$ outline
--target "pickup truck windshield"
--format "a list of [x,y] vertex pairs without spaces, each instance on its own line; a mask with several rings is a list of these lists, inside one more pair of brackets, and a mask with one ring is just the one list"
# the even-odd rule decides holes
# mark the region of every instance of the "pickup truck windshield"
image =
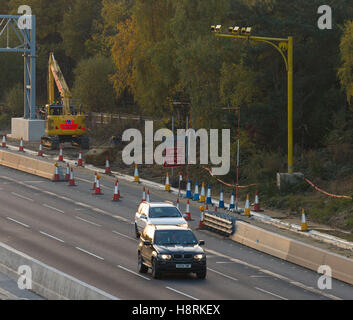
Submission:
[[177,208],[173,207],[151,207],[149,210],[149,217],[152,218],[170,218],[181,217],[181,215]]

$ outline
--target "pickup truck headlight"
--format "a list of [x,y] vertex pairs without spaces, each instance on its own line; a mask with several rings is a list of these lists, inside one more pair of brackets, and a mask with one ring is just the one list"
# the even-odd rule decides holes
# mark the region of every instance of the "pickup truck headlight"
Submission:
[[198,260],[198,261],[202,260],[205,256],[204,254],[196,254],[194,257],[194,259]]
[[163,260],[171,260],[172,258],[172,256],[167,254],[162,254],[158,256]]
[[187,228],[189,227],[188,223],[183,223],[185,224],[180,224],[177,226]]

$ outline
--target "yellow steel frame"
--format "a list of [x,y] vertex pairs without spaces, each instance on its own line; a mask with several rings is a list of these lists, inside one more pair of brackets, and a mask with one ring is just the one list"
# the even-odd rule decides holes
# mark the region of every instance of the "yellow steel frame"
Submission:
[[[286,68],[288,77],[288,173],[293,174],[293,37],[283,38],[262,37],[256,36],[232,34],[223,34],[216,32],[215,35],[219,37],[224,37],[236,39],[241,39],[245,40],[254,41],[266,43],[270,45],[276,49],[281,55],[285,63]],[[288,52],[286,57],[285,52]]]

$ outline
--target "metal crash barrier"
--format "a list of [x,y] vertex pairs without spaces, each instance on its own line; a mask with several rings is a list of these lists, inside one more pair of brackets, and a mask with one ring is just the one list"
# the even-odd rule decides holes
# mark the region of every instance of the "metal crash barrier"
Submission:
[[230,236],[234,234],[235,228],[235,224],[236,218],[224,213],[214,213],[206,212],[208,213],[204,213],[204,228],[209,230],[210,231],[218,233],[226,236]]

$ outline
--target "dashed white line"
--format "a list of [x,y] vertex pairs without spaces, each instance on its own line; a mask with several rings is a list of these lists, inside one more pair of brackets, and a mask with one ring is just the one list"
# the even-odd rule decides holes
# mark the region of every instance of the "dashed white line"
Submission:
[[230,279],[234,281],[238,281],[238,279],[232,277],[217,271],[212,269],[208,267],[207,268],[207,269],[224,277]]
[[48,208],[61,213],[64,214],[64,211],[61,210],[46,204],[43,204],[44,207]]
[[103,227],[100,225],[95,223],[88,220],[82,218],[78,216],[75,216],[76,219],[78,219],[82,221],[98,227]]
[[102,260],[103,260],[105,259],[101,257],[94,254],[79,247],[75,247],[76,249],[83,252],[96,258]]
[[260,291],[271,295],[281,299],[284,300],[288,300],[288,299],[273,293],[257,287],[254,288]]
[[138,240],[135,238],[133,238],[124,234],[118,232],[114,230],[112,232],[123,237],[130,239],[134,241]]
[[30,226],[16,220],[9,217],[6,218],[11,221],[21,225],[27,228],[30,228]]
[[15,196],[23,199],[26,200],[33,202],[34,202],[34,200],[30,198],[24,196],[14,192],[11,192],[11,194]]
[[62,243],[66,242],[56,237],[42,231],[38,231],[41,232],[39,233],[53,239],[58,241]]
[[146,280],[151,280],[151,279],[140,274],[124,267],[119,265],[117,267],[126,271],[142,278]]
[[191,299],[196,300],[200,300],[196,298],[183,292],[182,292],[170,287],[165,287],[168,289],[177,293],[185,296]]

